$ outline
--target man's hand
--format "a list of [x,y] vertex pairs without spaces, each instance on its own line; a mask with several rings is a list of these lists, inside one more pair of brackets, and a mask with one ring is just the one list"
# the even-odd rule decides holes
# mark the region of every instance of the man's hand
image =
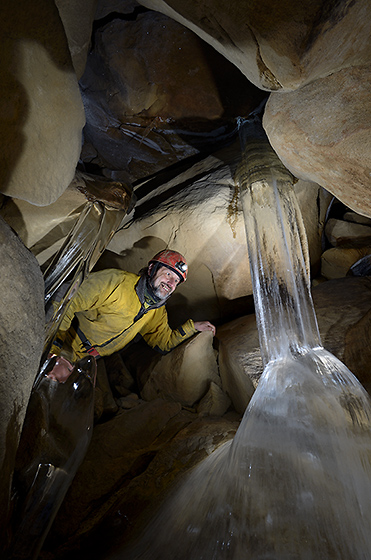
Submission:
[[202,321],[198,322],[194,322],[194,326],[196,330],[201,332],[204,331],[212,331],[212,332],[215,337],[216,331],[216,327],[208,321]]

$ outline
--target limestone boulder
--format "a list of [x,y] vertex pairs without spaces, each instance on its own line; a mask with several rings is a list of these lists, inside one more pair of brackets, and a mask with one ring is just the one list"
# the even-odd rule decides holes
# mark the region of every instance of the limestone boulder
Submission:
[[254,314],[237,319],[224,325],[217,330],[217,337],[219,345],[219,368],[223,390],[230,398],[236,411],[243,414],[253,394],[263,370],[258,333]]
[[271,95],[266,106],[263,123],[271,144],[286,167],[297,177],[317,183],[333,194],[353,211],[367,217],[371,217],[371,180],[369,172],[371,164],[371,143],[369,131],[371,126],[370,107],[371,66],[358,66],[343,69],[324,78],[316,80],[294,92]]
[[325,234],[330,243],[335,247],[357,248],[371,246],[371,227],[368,225],[332,218],[328,220],[328,221],[325,227]]
[[216,355],[212,345],[214,335],[209,331],[199,333],[176,348],[171,352],[152,363],[148,370],[143,372],[141,381],[142,386],[141,397],[146,400],[154,400],[158,398],[178,402],[185,406],[192,406],[207,394],[211,381],[221,387]]
[[211,380],[209,389],[205,396],[201,400],[197,406],[197,412],[202,415],[219,416],[223,416],[227,411],[231,405],[231,401],[219,384],[217,384]]
[[63,26],[55,3],[48,0],[38,0],[31,4],[25,0],[20,0],[16,10],[10,2],[3,2],[0,9],[1,31],[0,78],[2,86],[1,112],[4,116],[1,122],[0,190],[3,194],[42,206],[47,205],[56,200],[71,183],[80,154],[82,131],[85,121],[84,109]]
[[286,91],[295,89],[309,82],[346,67],[363,65],[370,61],[370,36],[368,26],[371,7],[367,0],[349,1],[324,5],[322,0],[301,3],[294,0],[284,0],[278,3],[273,0],[254,0],[247,3],[243,0],[234,1],[232,5],[214,0],[191,0],[185,3],[178,0],[140,0],[140,4],[163,13],[191,29],[239,68],[248,79],[260,88],[272,91]]
[[130,409],[140,404],[139,396],[135,393],[130,393],[125,396],[119,397],[121,398],[116,399],[116,401],[119,407],[123,409]]
[[349,272],[352,266],[356,264],[362,258],[371,253],[371,248],[366,247],[362,249],[337,247],[333,247],[323,252],[321,259],[321,275],[328,280],[345,277]]
[[330,208],[330,217],[327,221],[324,230],[324,238],[327,246],[331,244],[331,248],[326,249],[321,256],[321,273],[324,278],[330,279],[343,277],[347,275],[353,275],[357,276],[368,275],[369,266],[367,262],[371,253],[371,219],[351,211],[338,202],[334,201]]
[[10,493],[10,488],[15,461],[15,456],[32,386],[38,370],[44,343],[44,285],[42,275],[36,260],[6,223],[0,217],[1,300],[0,311],[1,337],[0,342],[0,467],[1,471],[0,490],[0,506],[2,514],[2,523],[0,529],[0,543],[5,544],[5,535],[1,534],[5,529]]
[[366,217],[356,213],[349,210],[348,210],[344,212],[343,218],[344,220],[358,224],[362,224],[364,225],[371,226],[371,218]]

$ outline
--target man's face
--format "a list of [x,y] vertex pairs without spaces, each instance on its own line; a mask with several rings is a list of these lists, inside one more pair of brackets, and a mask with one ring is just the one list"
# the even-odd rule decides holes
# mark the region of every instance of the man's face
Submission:
[[179,276],[174,272],[165,266],[161,266],[157,271],[155,275],[151,281],[152,288],[156,296],[161,299],[164,299],[171,295],[179,283],[180,281]]

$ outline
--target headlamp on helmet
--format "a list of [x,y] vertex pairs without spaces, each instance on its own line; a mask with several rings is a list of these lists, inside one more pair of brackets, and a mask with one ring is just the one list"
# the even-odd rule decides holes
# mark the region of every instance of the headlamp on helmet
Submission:
[[187,278],[188,266],[186,261],[184,257],[179,253],[175,251],[169,250],[163,250],[158,253],[150,260],[148,264],[154,263],[158,263],[163,265],[170,269],[178,275],[180,279],[180,282],[184,282]]

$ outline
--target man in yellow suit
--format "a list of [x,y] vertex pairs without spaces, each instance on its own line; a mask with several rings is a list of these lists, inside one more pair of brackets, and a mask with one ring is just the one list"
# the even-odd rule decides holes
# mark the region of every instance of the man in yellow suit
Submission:
[[61,356],[49,376],[63,382],[72,370],[72,363],[87,355],[91,355],[97,358],[109,355],[122,349],[138,335],[142,336],[149,346],[161,352],[166,353],[199,331],[211,330],[215,336],[216,327],[208,321],[195,322],[191,319],[173,331],[169,326],[165,304],[178,285],[186,280],[188,269],[185,259],[179,252],[164,249],[152,258],[140,276],[117,269],[108,269],[93,273],[84,281],[68,308],[51,349],[51,355]]

